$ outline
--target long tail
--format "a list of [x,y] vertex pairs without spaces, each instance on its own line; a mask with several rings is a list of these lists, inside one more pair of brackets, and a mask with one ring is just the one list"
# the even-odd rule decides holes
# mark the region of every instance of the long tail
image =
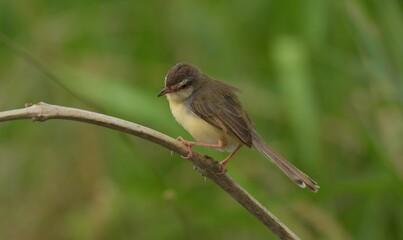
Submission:
[[289,162],[269,147],[256,131],[252,129],[252,134],[253,144],[259,151],[269,159],[273,161],[284,173],[298,185],[303,188],[307,187],[315,193],[319,189],[319,185],[296,167]]

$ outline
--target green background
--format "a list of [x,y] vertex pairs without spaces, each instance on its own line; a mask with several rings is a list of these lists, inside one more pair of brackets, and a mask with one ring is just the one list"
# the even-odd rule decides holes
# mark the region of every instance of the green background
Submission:
[[[150,127],[172,136],[191,137],[172,119],[166,99],[156,98],[168,69],[178,62],[185,61],[195,64],[211,77],[225,81],[241,89],[240,97],[259,132],[271,146],[307,173],[320,184],[321,188],[317,194],[299,188],[255,150],[243,148],[228,165],[229,174],[303,239],[403,239],[403,21],[402,2],[393,0],[291,1],[187,1],[183,0],[153,1],[118,0],[66,1],[43,0],[33,1],[5,1],[0,2],[0,111],[24,107],[25,103],[45,102],[102,112]],[[161,147],[138,138],[95,126],[63,120],[53,120],[43,123],[22,120],[0,123],[0,239],[274,239],[274,235],[218,187],[193,170],[189,162]],[[197,147],[200,152],[209,154],[219,161],[227,154]]]

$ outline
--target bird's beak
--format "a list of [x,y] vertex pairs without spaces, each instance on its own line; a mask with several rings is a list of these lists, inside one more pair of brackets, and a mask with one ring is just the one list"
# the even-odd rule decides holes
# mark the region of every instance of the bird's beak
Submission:
[[163,96],[169,93],[174,92],[174,91],[173,89],[169,87],[167,87],[163,88],[158,94],[157,97]]

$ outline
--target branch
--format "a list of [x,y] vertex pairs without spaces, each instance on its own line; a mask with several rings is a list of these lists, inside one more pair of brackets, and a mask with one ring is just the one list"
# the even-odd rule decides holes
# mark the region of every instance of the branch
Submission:
[[[183,156],[187,154],[187,149],[178,141],[164,134],[152,129],[127,121],[117,118],[93,112],[77,109],[48,104],[41,102],[37,104],[26,104],[26,108],[0,112],[0,122],[22,119],[30,119],[42,122],[51,119],[64,119],[83,122],[109,128],[134,135],[162,146]],[[299,239],[290,229],[277,219],[278,218],[261,205],[258,201],[239,185],[227,174],[216,174],[221,171],[221,166],[209,156],[199,154],[195,152],[190,160],[198,169],[200,173],[213,181],[229,194],[233,198],[237,201],[269,229],[281,239]]]

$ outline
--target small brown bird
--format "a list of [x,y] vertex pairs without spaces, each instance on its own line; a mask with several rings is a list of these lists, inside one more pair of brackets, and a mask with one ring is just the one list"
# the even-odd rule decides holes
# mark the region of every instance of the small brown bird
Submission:
[[225,166],[230,158],[244,145],[250,148],[254,146],[267,158],[271,160],[291,179],[298,185],[303,188],[307,187],[314,192],[318,191],[319,185],[305,174],[270,148],[260,136],[255,129],[252,122],[243,108],[235,93],[238,89],[221,81],[215,80],[202,73],[198,68],[190,64],[184,63],[179,63],[171,68],[165,78],[165,87],[159,92],[158,97],[166,95],[173,115],[178,122],[197,140],[196,142],[188,141],[180,137],[178,138],[188,149],[188,158],[192,156],[192,146],[204,146],[226,151],[230,152],[229,156],[219,163],[223,169],[221,174],[226,172]]

